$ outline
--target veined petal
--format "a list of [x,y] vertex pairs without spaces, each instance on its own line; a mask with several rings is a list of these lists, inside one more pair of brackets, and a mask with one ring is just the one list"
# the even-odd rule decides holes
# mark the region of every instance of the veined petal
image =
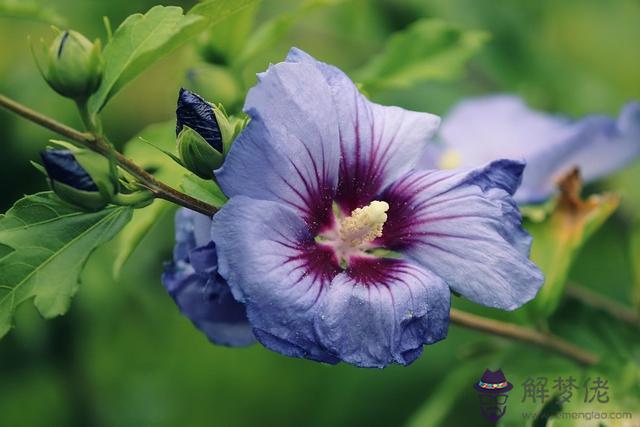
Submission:
[[249,91],[244,108],[251,118],[251,122],[235,141],[222,168],[216,172],[217,179],[226,195],[231,196],[244,195],[252,198],[282,202],[290,206],[302,215],[308,223],[318,227],[328,224],[332,218],[331,212],[332,200],[338,180],[339,152],[338,114],[329,86],[317,66],[309,63],[282,62],[272,66],[264,73],[258,75],[259,83]]
[[528,258],[531,238],[522,228],[520,214],[511,196],[519,184],[524,164],[502,159],[482,168],[462,171],[447,170],[414,171],[407,174],[385,190],[379,198],[389,203],[388,220],[385,224],[380,242],[389,248],[400,252],[442,277],[452,289],[471,300],[484,305],[510,310],[517,308],[535,296],[543,281],[542,273]]
[[415,164],[426,143],[439,127],[440,118],[432,114],[410,111],[398,107],[384,106],[370,102],[358,89],[345,73],[333,66],[318,61],[301,50],[294,48],[289,53],[287,61],[309,64],[320,70],[329,85],[338,116],[338,126],[340,146],[340,181],[336,200],[347,213],[367,203],[388,184],[412,168]]
[[450,308],[450,290],[443,280],[428,270],[403,260],[375,258],[363,258],[351,262],[350,268],[336,277],[319,304],[320,317],[317,321],[318,334],[325,346],[342,360],[361,367],[383,367],[392,363],[409,364],[419,357],[425,344],[430,344],[445,338],[447,334]]
[[575,167],[579,167],[586,181],[591,181],[606,175],[624,166],[640,155],[640,104],[633,102],[626,105],[617,119],[599,115],[588,116],[576,121],[531,110],[521,98],[507,95],[497,95],[463,101],[446,116],[440,131],[441,155],[434,151],[425,151],[420,162],[421,167],[432,167],[434,163],[444,168],[442,160],[449,155],[459,160],[458,167],[474,167],[501,158],[526,161],[527,167],[524,173],[522,185],[514,197],[520,203],[533,203],[542,201],[551,195],[555,188],[558,179]]
[[253,198],[283,202],[295,208],[315,230],[331,224],[331,206],[334,198],[347,213],[367,203],[386,185],[412,167],[427,140],[433,135],[439,123],[439,117],[429,114],[409,111],[396,107],[386,107],[369,102],[345,74],[336,68],[318,61],[298,49],[292,49],[286,62],[271,66],[267,72],[259,75],[259,84],[250,91],[244,108],[253,120],[235,142],[224,165],[216,174],[224,192],[229,196],[244,195]]
[[[178,306],[181,312],[191,320],[213,343],[231,346],[244,346],[254,343],[255,339],[247,319],[245,307],[234,299],[227,284],[217,272],[217,256],[215,247],[210,238],[210,226],[211,220],[207,217],[182,208],[176,215],[176,245],[174,251],[174,261],[166,265],[162,278],[163,284]],[[196,246],[199,241],[208,242],[201,246]]]
[[231,199],[214,218],[212,230],[219,257],[219,272],[228,282],[237,299],[246,304],[247,312],[257,338],[266,347],[289,356],[302,357],[333,363],[342,360],[361,366],[384,366],[390,363],[410,363],[419,355],[423,345],[445,337],[449,303],[449,291],[443,281],[428,271],[400,260],[365,259],[352,263],[346,271],[341,269],[332,249],[315,242],[305,223],[292,208],[282,204],[239,196]]
[[248,316],[259,341],[268,348],[290,356],[305,357],[316,360],[329,361],[335,360],[318,341],[314,328],[313,317],[317,310],[317,303],[340,268],[332,252],[315,243],[306,224],[294,209],[284,204],[239,196],[233,198],[215,215],[212,228],[214,241],[218,249],[220,274],[227,280],[236,298],[246,304]]

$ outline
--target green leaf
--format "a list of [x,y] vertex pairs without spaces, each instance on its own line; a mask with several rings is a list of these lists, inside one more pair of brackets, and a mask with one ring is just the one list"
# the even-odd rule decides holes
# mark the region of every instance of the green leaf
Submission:
[[258,0],[207,0],[197,3],[188,13],[188,15],[199,15],[208,18],[210,24],[214,25],[222,21],[232,15],[242,10],[258,3]]
[[208,203],[220,209],[226,202],[228,200],[218,185],[213,181],[200,178],[194,174],[189,174],[184,177],[180,186],[185,193],[193,197]]
[[128,17],[118,28],[104,50],[103,54],[105,61],[104,73],[100,86],[95,94],[90,98],[89,109],[94,113],[100,111],[111,97],[126,84],[159,59],[204,29],[208,23],[207,19],[201,16],[191,14],[183,15],[182,8],[173,6],[155,6],[145,14],[135,14]]
[[572,263],[583,245],[618,207],[620,200],[619,196],[614,194],[594,195],[585,200],[580,199],[581,183],[577,170],[569,174],[560,183],[561,192],[557,200],[556,206],[549,216],[539,222],[529,222],[526,228],[533,237],[531,256],[532,260],[539,266],[545,275],[545,283],[530,306],[534,314],[546,317],[553,313],[557,307],[563,294],[568,273]]
[[614,188],[620,193],[622,200],[621,210],[625,216],[632,220],[640,220],[640,186],[636,184],[640,181],[640,162],[633,162],[632,164],[607,179],[606,184],[606,188]]
[[58,14],[55,10],[36,1],[30,0],[0,0],[0,17],[4,17],[35,20],[64,27],[66,20]]
[[344,0],[306,0],[291,12],[280,15],[264,23],[254,31],[247,41],[244,47],[235,60],[234,63],[240,66],[255,57],[258,53],[263,52],[274,45],[285,36],[296,22],[305,15],[322,6],[337,4]]
[[[125,147],[124,154],[145,169],[153,173],[156,178],[174,187],[178,187],[183,175],[188,172],[172,160],[165,152],[175,153],[175,121],[168,121],[163,123],[149,126],[129,141]],[[135,211],[132,219],[119,236],[116,242],[118,254],[114,262],[113,269],[114,277],[119,277],[123,267],[127,260],[150,230],[162,217],[175,209],[174,205],[164,200],[156,199],[151,205]]]
[[11,327],[13,315],[18,305],[33,297],[35,306],[46,319],[63,314],[68,308],[71,298],[79,287],[79,277],[86,260],[94,249],[113,238],[131,218],[132,209],[127,207],[112,207],[96,212],[85,212],[63,202],[50,191],[25,197],[17,202],[5,215],[0,216],[0,241],[3,247],[9,246],[14,250],[0,258],[0,337],[6,334]]
[[640,310],[640,218],[638,218],[632,230],[630,245],[630,254],[634,272],[634,283],[632,299],[635,307]]
[[6,256],[15,250],[11,247],[7,245],[0,243],[0,259],[4,258]]
[[489,36],[485,32],[470,30],[464,30],[439,20],[423,19],[414,23],[406,29],[392,35],[381,53],[376,56],[355,73],[355,80],[362,83],[366,92],[371,92],[378,89],[397,88],[405,88],[421,81],[432,80],[450,80],[458,77],[461,73],[464,65],[483,45]]
[[[174,145],[171,150],[165,149],[145,139],[141,136],[138,136],[138,140],[149,145],[153,149],[158,151],[166,156],[182,167],[185,167],[182,161],[177,154],[174,153]],[[167,133],[166,132],[163,128],[163,133]],[[171,122],[172,126],[173,129],[173,122]],[[143,161],[146,159],[142,159]]]

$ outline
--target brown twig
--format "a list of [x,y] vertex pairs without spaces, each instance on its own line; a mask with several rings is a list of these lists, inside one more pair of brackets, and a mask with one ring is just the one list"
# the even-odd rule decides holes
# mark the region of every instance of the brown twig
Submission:
[[640,314],[635,311],[631,308],[579,285],[572,283],[568,283],[566,289],[566,295],[582,303],[603,311],[618,320],[627,323],[636,328],[640,329]]
[[450,314],[450,318],[452,323],[472,329],[489,333],[500,336],[535,345],[562,355],[567,357],[583,365],[593,365],[597,363],[599,359],[597,355],[581,348],[555,335],[542,333],[534,330],[513,324],[495,320],[468,313],[452,308]]
[[[110,155],[112,148],[101,136],[86,132],[81,132],[33,110],[5,96],[0,94],[0,106],[5,108],[41,126],[68,138],[104,155]],[[203,214],[211,216],[217,211],[215,207],[179,191],[158,180],[151,174],[120,153],[116,151],[113,154],[118,164],[137,179],[158,197]]]

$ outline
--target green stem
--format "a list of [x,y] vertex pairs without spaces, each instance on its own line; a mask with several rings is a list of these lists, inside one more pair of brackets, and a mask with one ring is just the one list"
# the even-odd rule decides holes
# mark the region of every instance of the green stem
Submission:
[[96,132],[96,127],[94,121],[91,114],[89,112],[87,104],[87,99],[77,99],[75,102],[82,121],[84,126],[87,131]]
[[90,113],[88,106],[88,99],[79,99],[75,101],[81,118],[86,130],[98,134],[102,134],[102,123],[99,116],[95,114]]
[[603,311],[619,321],[624,322],[637,329],[640,330],[640,314],[633,309],[596,292],[590,290],[575,283],[568,283],[566,289],[566,295],[584,304]]
[[118,205],[127,206],[132,206],[137,208],[146,206],[152,202],[154,198],[153,192],[147,190],[143,190],[128,194],[119,193],[111,197],[111,202]]
[[[90,113],[88,106],[88,98],[80,98],[75,101],[82,121],[86,130],[101,136],[102,130],[102,126],[99,117],[95,114]],[[118,176],[117,169],[117,164],[114,153],[115,147],[103,136],[111,149],[106,156],[109,161],[110,169],[112,176]],[[116,181],[116,186],[118,185]],[[118,192],[119,188],[117,188]]]

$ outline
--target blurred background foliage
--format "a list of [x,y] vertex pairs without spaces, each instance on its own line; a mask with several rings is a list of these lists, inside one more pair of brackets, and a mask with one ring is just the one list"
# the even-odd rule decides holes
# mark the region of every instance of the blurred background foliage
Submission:
[[[159,282],[163,260],[169,259],[173,242],[171,213],[167,212],[124,266],[119,280],[113,280],[111,261],[118,256],[116,245],[107,245],[93,255],[83,275],[83,284],[67,315],[50,321],[42,320],[31,305],[23,305],[17,313],[16,328],[0,342],[0,425],[235,426],[277,425],[390,426],[484,425],[472,386],[486,368],[502,368],[515,386],[502,425],[524,425],[521,412],[539,410],[542,405],[522,401],[521,385],[526,377],[570,375],[583,378],[597,374],[609,380],[610,403],[590,406],[587,410],[631,410],[640,423],[640,333],[599,311],[566,298],[549,322],[553,331],[604,356],[604,363],[587,371],[566,360],[537,349],[451,326],[448,339],[429,348],[412,366],[370,370],[341,365],[333,367],[283,357],[256,346],[238,351],[214,346],[181,315]],[[120,145],[148,125],[173,119],[178,88],[188,86],[236,111],[246,90],[254,83],[255,73],[282,59],[291,46],[298,47],[361,78],[374,101],[441,114],[462,97],[491,92],[514,92],[523,95],[534,107],[575,116],[593,112],[615,115],[626,101],[640,98],[640,3],[636,0],[507,1],[503,0],[326,0],[322,1],[266,0],[213,29],[209,41],[198,40],[171,53],[120,92],[103,112],[105,131]],[[81,126],[72,103],[57,96],[38,75],[26,37],[52,39],[49,23],[74,28],[93,38],[106,38],[101,18],[107,15],[115,28],[128,14],[145,11],[156,3],[152,0],[81,1],[77,0],[0,0],[0,91],[75,127]],[[569,279],[629,306],[640,294],[640,244],[640,167],[639,163],[586,191],[614,190],[622,194],[622,206],[588,242],[569,273]],[[387,84],[374,87],[366,85],[369,60],[382,50],[393,33],[408,28],[420,18],[433,18],[477,32],[468,43],[483,46],[459,73],[404,85]],[[18,197],[47,188],[44,180],[30,165],[51,134],[0,110],[1,165],[0,170],[0,205],[5,212]],[[487,316],[520,321],[527,316],[503,313],[458,301],[454,305]],[[249,56],[240,46],[225,41],[228,31],[251,47]],[[555,425],[585,425],[584,421],[558,420]],[[170,3],[189,8],[194,2],[174,0]],[[582,394],[571,410],[581,410]]]

